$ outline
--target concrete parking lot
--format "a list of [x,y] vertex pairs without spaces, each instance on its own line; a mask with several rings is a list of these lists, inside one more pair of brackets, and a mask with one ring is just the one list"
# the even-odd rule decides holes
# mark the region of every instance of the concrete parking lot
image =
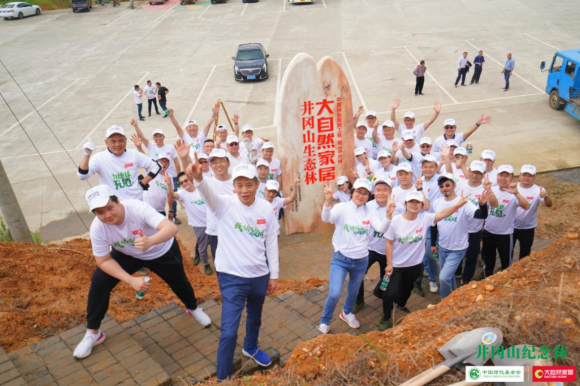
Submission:
[[[464,0],[318,0],[315,4],[292,5],[283,0],[262,0],[258,3],[244,4],[239,0],[213,5],[207,0],[183,7],[173,0],[162,6],[139,5],[134,11],[125,7],[95,6],[91,12],[73,13],[69,10],[47,12],[39,17],[0,22],[0,94],[0,155],[31,229],[39,231],[43,240],[54,240],[85,234],[92,218],[87,212],[83,193],[98,180],[80,181],[75,176],[83,142],[89,137],[103,150],[105,129],[114,123],[130,129],[129,120],[137,114],[131,91],[134,84],[144,85],[146,80],[158,81],[170,89],[167,106],[173,107],[180,122],[191,117],[204,123],[211,113],[209,108],[220,97],[231,114],[240,113],[242,124],[252,123],[256,134],[276,140],[274,108],[281,75],[294,55],[304,51],[318,59],[329,54],[341,63],[350,80],[354,104],[378,111],[380,120],[389,119],[392,99],[401,98],[400,118],[407,109],[415,110],[419,121],[431,115],[433,100],[443,103],[442,117],[425,134],[433,138],[441,134],[444,118],[455,117],[460,131],[474,123],[481,114],[492,115],[493,123],[480,129],[471,139],[476,154],[489,147],[498,153],[498,164],[511,163],[517,168],[525,163],[534,163],[541,172],[580,166],[580,123],[565,113],[550,110],[544,90],[546,74],[539,71],[540,61],[550,61],[555,51],[580,47],[580,10],[577,0],[484,1]],[[261,42],[269,52],[270,80],[244,84],[234,82],[232,59],[238,43]],[[454,88],[457,58],[466,50],[472,60],[479,48],[484,50],[486,61],[480,85]],[[414,97],[413,69],[419,59],[424,59],[428,68],[424,96]],[[147,135],[157,128],[164,128],[171,143],[176,133],[168,120],[153,116],[141,125]],[[507,53],[511,52],[517,64],[509,92],[504,92],[501,70]]]

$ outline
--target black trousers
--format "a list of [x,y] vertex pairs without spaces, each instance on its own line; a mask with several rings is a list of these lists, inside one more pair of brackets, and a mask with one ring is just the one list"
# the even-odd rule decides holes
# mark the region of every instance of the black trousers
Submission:
[[416,77],[415,95],[421,94],[424,84],[425,77],[424,76]]
[[[365,275],[374,263],[378,261],[380,272],[380,281],[385,275],[386,266],[387,264],[386,255],[383,255],[375,251],[369,250],[368,266]],[[364,302],[364,279],[362,282],[357,296],[356,303],[360,303]]]
[[148,115],[151,116],[151,109],[152,105],[154,105],[156,113],[159,114],[158,106],[157,103],[157,99],[155,98],[151,98],[153,99],[148,99]]
[[475,68],[474,71],[474,73],[471,80],[471,84],[475,83],[479,83],[479,81],[482,71],[482,69],[479,69]]
[[415,281],[423,274],[423,263],[414,266],[408,267],[393,268],[393,272],[390,278],[389,284],[383,297],[383,316],[385,320],[389,320],[391,317],[394,303],[396,302],[399,307],[404,307],[411,295]]
[[513,247],[515,247],[516,241],[519,241],[520,245],[519,260],[530,255],[534,239],[535,233],[535,227],[530,229],[514,229],[512,251],[512,261],[513,259]]
[[465,78],[468,70],[467,68],[463,68],[458,70],[458,75],[456,79],[455,84],[456,85],[458,84],[460,79],[461,79],[461,84],[463,85],[465,82]]
[[217,247],[218,245],[218,236],[208,235],[209,237],[210,248],[214,262],[215,263]]
[[[165,281],[182,302],[187,309],[193,310],[197,308],[197,302],[194,291],[185,273],[180,250],[177,241],[174,239],[172,246],[164,255],[152,260],[140,260],[117,251],[114,248],[111,252],[111,256],[127,273],[132,274],[144,267],[152,271]],[[105,316],[109,306],[110,294],[113,289],[119,282],[119,280],[109,275],[97,267],[93,274],[88,298],[87,313],[87,329],[99,329],[102,320]]]
[[477,265],[477,259],[480,251],[482,236],[482,231],[473,233],[469,233],[468,240],[469,245],[465,256],[465,262],[463,265],[463,261],[460,263],[456,272],[456,275],[462,275],[463,284],[469,283],[472,279],[474,275]]
[[484,264],[485,262],[484,271],[485,277],[493,276],[496,261],[497,253],[499,253],[502,271],[511,265],[512,243],[512,234],[502,235],[493,234],[485,230],[484,229],[482,238],[483,244]]
[[166,105],[167,100],[165,99],[160,99],[159,101],[159,105],[163,111],[166,111],[167,110]]

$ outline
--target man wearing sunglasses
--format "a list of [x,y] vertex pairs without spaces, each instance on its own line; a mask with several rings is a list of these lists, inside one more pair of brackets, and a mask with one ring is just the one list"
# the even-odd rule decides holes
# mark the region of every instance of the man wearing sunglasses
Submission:
[[226,142],[227,146],[228,157],[230,161],[230,166],[227,173],[231,173],[234,167],[240,164],[249,164],[249,159],[247,153],[243,154],[240,153],[240,146],[238,137],[235,135],[229,135]]
[[420,140],[420,152],[410,152],[405,146],[401,147],[402,154],[411,164],[412,169],[415,176],[421,176],[422,171],[421,169],[422,163],[426,156],[429,155],[433,156],[437,163],[439,163],[442,155],[438,152],[432,152],[432,140],[428,137],[422,137]]
[[482,114],[478,120],[465,132],[457,133],[457,128],[455,119],[451,118],[444,120],[444,134],[436,138],[433,147],[433,151],[440,152],[442,145],[447,142],[451,141],[455,141],[459,147],[465,141],[482,125],[487,124],[491,122],[491,116],[485,116]]

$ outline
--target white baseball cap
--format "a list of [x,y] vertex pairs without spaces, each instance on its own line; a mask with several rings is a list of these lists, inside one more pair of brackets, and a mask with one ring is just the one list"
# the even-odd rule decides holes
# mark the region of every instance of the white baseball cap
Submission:
[[345,176],[339,176],[336,181],[337,185],[341,185],[347,182],[348,182],[348,178]]
[[366,113],[366,117],[373,116],[375,116],[376,118],[377,113],[376,115],[376,111],[372,110],[368,110]]
[[228,145],[232,143],[232,142],[236,142],[239,143],[239,140],[237,136],[235,135],[229,135],[227,138],[226,142]]
[[253,131],[253,126],[249,124],[245,124],[242,128],[241,132]]
[[158,160],[161,159],[165,159],[170,160],[169,154],[168,156],[167,153],[162,153],[160,154],[159,154],[157,158]]
[[395,128],[395,125],[393,121],[389,120],[385,120],[382,125],[382,127],[390,127]]
[[452,180],[451,181],[455,182],[454,176],[450,173],[446,172],[438,176],[437,180],[438,184],[442,179]]
[[412,173],[412,169],[410,164],[406,162],[402,162],[404,163],[400,163],[395,170],[395,173],[399,171],[403,171]]
[[520,170],[520,174],[527,173],[531,174],[532,175],[536,175],[536,167],[532,165],[528,164],[524,165],[523,165]]
[[270,190],[279,191],[280,186],[278,182],[275,180],[268,180],[266,184],[266,190]]
[[469,167],[469,169],[470,171],[479,172],[483,174],[486,170],[486,166],[484,162],[476,160],[475,160],[473,161],[472,161]]
[[208,157],[210,162],[211,162],[212,158],[228,158],[227,156],[227,152],[223,149],[213,149]]
[[368,127],[366,123],[367,122],[361,121],[359,121],[356,126],[357,128],[363,126],[368,129]]
[[427,137],[421,137],[420,141],[420,145],[425,144],[433,145],[432,144],[431,138]]
[[454,150],[453,154],[456,155],[460,155],[467,156],[468,154],[466,149],[462,147],[458,147]]
[[447,125],[456,126],[456,122],[455,119],[451,118],[449,118],[444,121],[444,126],[449,126]]
[[370,192],[371,192],[372,188],[372,185],[370,181],[364,178],[357,178],[353,186],[354,189],[363,188]]
[[495,162],[496,154],[493,150],[484,150],[481,154],[481,158],[484,159],[489,159]]
[[155,129],[152,134],[153,137],[156,133],[157,134],[165,135],[162,129]]
[[261,150],[268,149],[274,149],[274,147],[273,143],[269,142],[266,142],[262,145]]
[[223,125],[221,124],[217,126],[216,131],[223,130],[227,130],[227,128]]
[[383,175],[379,177],[374,181],[375,186],[382,183],[386,184],[390,187],[392,188],[392,182],[388,175]]
[[501,165],[500,167],[499,165],[498,171],[497,173],[499,174],[503,172],[507,172],[508,173],[513,174],[514,171],[512,166],[510,165]]
[[381,150],[377,155],[377,159],[383,158],[386,157],[391,157],[391,154],[386,150]]
[[458,147],[458,145],[456,141],[454,140],[449,140],[445,142],[448,145],[446,146],[453,147],[451,146]]
[[188,122],[187,120],[186,126],[193,125],[198,125],[198,123],[194,120],[189,120]]
[[111,196],[114,195],[110,189],[107,185],[97,185],[88,190],[85,197],[89,208],[89,213],[93,211],[94,209],[103,207],[107,205]]
[[206,153],[202,152],[200,154],[199,152],[197,156],[198,160],[201,159],[208,159],[209,156]]
[[427,154],[423,159],[421,162],[421,163],[428,162],[433,162],[437,163],[437,159],[432,155],[431,154]]
[[405,197],[405,202],[411,201],[414,200],[421,202],[423,202],[424,201],[422,192],[416,191],[410,191],[412,192],[408,192]]
[[408,118],[415,119],[415,115],[414,112],[410,111],[408,111],[404,114],[404,118]]
[[366,149],[362,147],[357,147],[355,150],[355,156],[358,156],[366,153]]
[[232,173],[233,175],[233,180],[234,180],[239,177],[244,177],[249,179],[253,179],[257,177],[256,168],[251,164],[242,164],[235,166]]
[[124,129],[122,127],[114,125],[114,126],[109,127],[106,132],[106,138],[108,138],[113,135],[116,134],[120,134],[124,136],[126,136]]
[[412,131],[410,130],[404,130],[402,134],[403,141],[404,140],[409,140],[414,139],[414,135]]
[[269,162],[263,159],[259,159],[256,164],[256,168],[260,166],[267,166],[265,167],[269,168]]

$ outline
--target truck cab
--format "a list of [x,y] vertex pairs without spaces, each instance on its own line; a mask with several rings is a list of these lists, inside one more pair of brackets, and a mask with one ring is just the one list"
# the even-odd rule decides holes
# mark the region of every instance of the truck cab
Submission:
[[[580,120],[580,99],[579,95],[580,89],[580,49],[560,51],[555,54],[547,71],[549,72],[546,87],[546,91],[549,95],[549,103],[551,107],[556,110],[560,110],[564,108],[566,112]],[[540,69],[545,72],[546,63],[542,61]]]

